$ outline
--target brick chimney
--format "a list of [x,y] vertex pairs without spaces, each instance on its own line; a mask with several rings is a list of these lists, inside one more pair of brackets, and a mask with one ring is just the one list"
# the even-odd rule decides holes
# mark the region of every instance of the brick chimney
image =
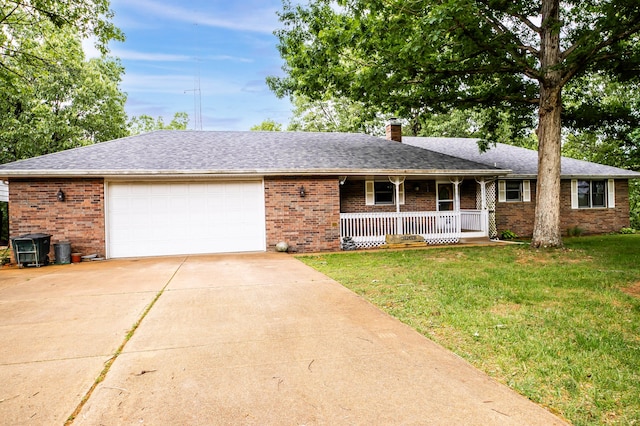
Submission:
[[401,121],[396,118],[390,118],[386,125],[386,139],[391,141],[402,142],[402,128]]

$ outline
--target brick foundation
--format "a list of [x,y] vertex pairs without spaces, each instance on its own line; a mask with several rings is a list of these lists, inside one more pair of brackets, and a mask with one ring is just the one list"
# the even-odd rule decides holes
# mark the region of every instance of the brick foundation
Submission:
[[[11,238],[30,233],[40,233],[51,234],[51,251],[49,255],[50,261],[54,261],[54,244],[61,241],[70,241],[72,252],[78,252],[84,255],[93,253],[104,255],[105,248],[104,184],[102,179],[15,180],[11,179],[9,187],[10,206],[9,217]],[[58,201],[56,195],[60,188],[65,193],[65,201]]]
[[[340,246],[339,233],[339,220],[340,206],[339,183],[338,178],[269,177],[264,179],[265,191],[265,205],[267,250],[273,251],[277,242],[284,241],[293,249],[299,252],[314,252],[339,250]],[[300,197],[300,189],[304,185],[306,196]]]

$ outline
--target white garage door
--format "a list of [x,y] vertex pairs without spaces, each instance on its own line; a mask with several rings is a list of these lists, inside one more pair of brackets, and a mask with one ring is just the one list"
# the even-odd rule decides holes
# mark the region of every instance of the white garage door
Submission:
[[241,182],[232,181],[226,182],[164,183],[109,183],[108,188],[107,226],[108,230],[108,256],[112,258],[182,254],[254,251],[264,251],[266,247],[265,236],[264,193],[262,181]]

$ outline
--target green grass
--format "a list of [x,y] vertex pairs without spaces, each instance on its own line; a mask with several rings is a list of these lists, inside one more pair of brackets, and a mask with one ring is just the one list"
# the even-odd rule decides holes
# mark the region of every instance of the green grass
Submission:
[[452,247],[390,252],[356,252],[300,257],[302,261],[331,277],[428,337],[463,357],[498,380],[577,425],[609,424],[640,425],[640,235],[610,235],[567,239],[563,250],[533,250],[524,245],[481,247]]

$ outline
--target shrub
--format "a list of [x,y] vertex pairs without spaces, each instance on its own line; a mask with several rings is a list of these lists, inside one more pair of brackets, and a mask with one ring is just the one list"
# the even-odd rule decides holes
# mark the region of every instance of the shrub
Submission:
[[636,229],[632,228],[623,228],[618,232],[621,234],[634,234],[636,233]]
[[584,232],[584,230],[578,226],[576,225],[572,227],[567,229],[567,235],[570,237],[577,237],[581,236]]
[[501,239],[505,240],[509,240],[513,239],[518,238],[518,235],[513,232],[514,231],[508,230],[506,230],[501,233]]

